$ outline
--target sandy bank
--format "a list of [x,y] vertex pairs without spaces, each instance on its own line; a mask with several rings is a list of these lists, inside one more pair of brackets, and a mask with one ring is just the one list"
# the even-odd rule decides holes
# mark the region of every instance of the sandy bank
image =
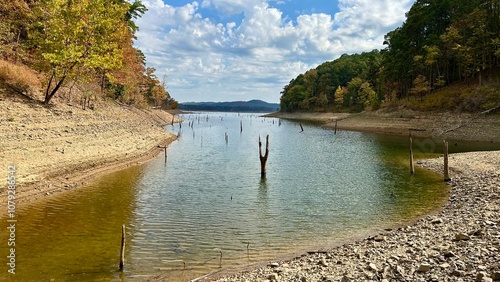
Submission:
[[[140,110],[136,108],[119,105],[113,102],[100,102],[94,110],[84,110],[78,105],[59,103],[47,108],[36,102],[30,102],[20,98],[0,96],[0,163],[4,173],[0,174],[0,198],[6,195],[8,165],[16,165],[16,197],[19,202],[32,200],[58,192],[72,189],[102,174],[148,160],[159,152],[158,145],[165,145],[174,140],[176,136],[164,130],[162,126],[172,121],[172,115],[160,110]],[[0,205],[5,205],[5,200]]]
[[[452,172],[451,193],[449,201],[440,213],[416,221],[413,225],[393,230],[389,230],[379,235],[343,245],[329,250],[304,255],[292,260],[271,262],[266,266],[218,279],[217,281],[390,281],[500,281],[500,151],[484,152],[464,153],[451,155],[450,162]],[[442,171],[442,158],[419,162],[421,166],[438,171]],[[202,281],[210,281],[216,278],[207,278]]]
[[299,120],[306,120],[322,122],[326,128],[335,128],[335,120],[337,120],[337,128],[340,130],[347,130],[373,132],[386,134],[399,135],[408,135],[410,129],[417,129],[412,131],[413,136],[460,140],[498,142],[500,138],[500,114],[468,114],[417,112],[405,110],[387,112],[381,111],[352,114],[344,113],[275,113],[270,116],[288,119]]

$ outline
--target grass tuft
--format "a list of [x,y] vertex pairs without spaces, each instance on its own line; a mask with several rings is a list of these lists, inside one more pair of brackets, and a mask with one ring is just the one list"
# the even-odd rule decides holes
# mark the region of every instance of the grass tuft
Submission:
[[31,69],[26,66],[22,65],[18,65],[4,60],[0,60],[0,82],[6,85],[13,90],[21,94],[32,97],[37,96],[40,92],[42,85],[37,73]]

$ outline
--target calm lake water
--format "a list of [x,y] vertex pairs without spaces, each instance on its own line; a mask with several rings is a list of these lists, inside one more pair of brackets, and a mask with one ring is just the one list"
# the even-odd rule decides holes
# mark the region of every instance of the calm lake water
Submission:
[[[238,267],[305,250],[331,245],[359,235],[408,222],[441,206],[446,199],[448,190],[439,175],[417,168],[415,177],[409,174],[407,138],[394,137],[355,132],[325,130],[313,124],[303,123],[304,132],[296,122],[260,117],[254,114],[216,113],[201,113],[181,116],[185,122],[166,128],[181,137],[169,146],[167,163],[163,154],[147,163],[108,175],[90,185],[28,205],[19,205],[17,209],[16,240],[16,275],[9,274],[5,263],[0,279],[12,281],[134,281],[161,275],[171,281],[185,281],[217,270]],[[416,139],[416,157],[432,157],[441,149],[441,140]],[[271,137],[266,179],[261,179],[258,145],[259,135],[264,141],[266,134]],[[456,142],[451,144],[451,151],[477,149],[498,149],[498,144],[487,144]],[[118,269],[122,223],[126,225],[126,264],[123,274]],[[0,250],[6,263],[8,233],[1,231]],[[6,230],[6,212],[2,212],[0,228]]]

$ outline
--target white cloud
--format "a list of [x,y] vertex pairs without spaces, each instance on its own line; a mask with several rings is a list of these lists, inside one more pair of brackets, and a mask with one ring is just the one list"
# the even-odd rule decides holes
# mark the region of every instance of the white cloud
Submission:
[[[279,93],[288,82],[299,74],[325,61],[332,60],[344,53],[352,53],[366,51],[382,47],[383,36],[403,22],[405,13],[412,4],[411,0],[397,1],[339,0],[339,12],[333,15],[319,13],[300,15],[292,21],[279,10],[265,1],[255,0],[204,0],[200,3],[194,1],[181,7],[174,7],[164,3],[160,0],[147,0],[142,2],[150,9],[138,22],[140,30],[137,34],[137,46],[145,53],[148,65],[156,68],[159,76],[168,75],[167,84],[173,97],[181,102],[208,100],[215,101],[260,99],[273,102],[279,102]],[[206,9],[217,11],[227,16],[244,14],[242,22],[217,22],[216,18],[205,15]]]

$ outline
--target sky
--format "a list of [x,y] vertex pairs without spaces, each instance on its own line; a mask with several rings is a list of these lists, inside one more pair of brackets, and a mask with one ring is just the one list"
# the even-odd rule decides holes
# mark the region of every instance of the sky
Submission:
[[196,1],[174,0],[141,0],[149,10],[136,21],[139,28],[135,45],[145,53],[147,66],[155,68],[158,77],[166,82],[167,90],[174,99],[180,102],[225,101],[245,101],[256,99],[278,104],[284,86],[299,75],[327,61],[335,60],[343,54],[351,54],[383,48],[384,35],[403,24],[405,15],[415,0],[202,0]]

